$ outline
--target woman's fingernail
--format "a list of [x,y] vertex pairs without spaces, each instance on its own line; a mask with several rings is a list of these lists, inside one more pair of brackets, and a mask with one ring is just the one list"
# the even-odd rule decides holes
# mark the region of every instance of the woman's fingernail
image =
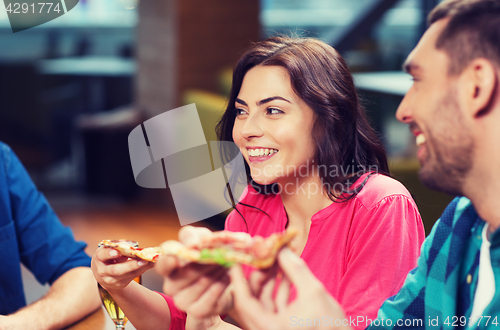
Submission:
[[109,252],[109,256],[114,257],[118,256],[118,251],[111,249]]
[[138,263],[139,266],[143,266],[148,264],[148,261],[143,260],[139,260]]

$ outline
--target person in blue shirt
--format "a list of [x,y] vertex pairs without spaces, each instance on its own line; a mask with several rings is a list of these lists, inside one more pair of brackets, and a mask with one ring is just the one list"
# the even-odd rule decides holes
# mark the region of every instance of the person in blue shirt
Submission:
[[[95,280],[89,267],[91,258],[83,251],[87,244],[75,241],[70,229],[63,226],[45,198],[37,189],[19,160],[8,146],[0,142],[0,329],[59,329],[75,322],[99,307],[100,301]],[[50,287],[46,295],[30,305],[26,306],[21,275],[21,263],[29,269],[41,284],[49,283]]]
[[[337,302],[328,295],[303,262],[287,248],[278,255],[278,262],[284,274],[277,290],[272,290],[276,278],[260,272],[246,282],[239,267],[234,267],[230,273],[234,288],[235,306],[247,329],[282,329],[308,327],[322,327],[346,329],[362,325],[371,329],[407,328],[412,329],[439,329],[450,328],[487,329],[500,327],[500,0],[444,0],[429,15],[430,26],[404,64],[404,69],[415,81],[397,110],[396,117],[402,122],[408,124],[418,147],[417,157],[421,164],[420,179],[428,187],[457,196],[446,209],[423,244],[417,267],[409,273],[401,290],[382,305],[375,320],[367,320],[363,314],[353,318],[346,318]],[[297,299],[289,304],[290,282],[297,289]]]

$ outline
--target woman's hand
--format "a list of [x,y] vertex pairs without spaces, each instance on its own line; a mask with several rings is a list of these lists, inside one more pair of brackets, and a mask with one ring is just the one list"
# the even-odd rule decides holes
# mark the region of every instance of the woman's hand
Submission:
[[[231,281],[233,285],[234,307],[244,325],[245,329],[259,330],[270,329],[291,329],[296,328],[300,321],[318,319],[324,322],[328,321],[330,326],[341,325],[337,328],[349,329],[345,321],[345,316],[340,306],[330,295],[323,286],[310,271],[304,261],[286,247],[278,255],[278,264],[283,272],[280,283],[277,285],[277,279],[281,276],[270,276],[273,270],[268,270],[263,272],[257,271],[253,273],[248,281],[244,277],[240,266],[236,266],[231,269]],[[294,285],[297,291],[297,296],[295,300],[289,303],[291,285]],[[274,286],[278,285],[277,292]]]
[[169,328],[171,321],[171,314],[167,303],[163,297],[157,293],[133,281],[137,277],[154,266],[154,264],[143,260],[134,260],[121,255],[116,249],[102,247],[96,250],[91,262],[91,266],[94,276],[100,285],[109,292],[131,322],[138,329],[158,329]]
[[[156,261],[156,269],[159,274],[164,277],[164,282],[163,289],[164,293],[172,297],[178,307],[194,317],[200,319],[216,315],[225,314],[232,308],[232,297],[229,286],[230,282],[227,268],[217,265],[205,265],[194,263],[186,263],[173,256],[165,256]],[[205,228],[186,226],[179,231],[179,239],[185,246],[193,246],[200,242],[203,237],[211,234],[211,231]]]
[[100,247],[96,251],[91,262],[91,268],[98,283],[105,289],[109,291],[114,291],[123,289],[132,281],[146,271],[154,266],[154,264],[143,260],[136,260],[123,256],[116,249]]

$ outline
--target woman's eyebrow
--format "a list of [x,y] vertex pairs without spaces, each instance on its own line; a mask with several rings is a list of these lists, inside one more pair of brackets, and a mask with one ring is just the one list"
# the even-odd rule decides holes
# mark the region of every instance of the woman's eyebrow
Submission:
[[266,103],[270,102],[274,100],[281,100],[285,101],[289,103],[291,103],[290,101],[280,96],[272,96],[274,97],[270,97],[257,102],[257,106],[259,106]]
[[[266,98],[257,102],[257,106],[270,102],[274,100],[281,100],[291,103],[290,101],[280,96],[275,96],[267,98]],[[246,106],[248,106],[248,104],[244,101],[238,98],[236,98],[235,101],[236,102]]]
[[235,101],[236,102],[241,104],[245,106],[248,106],[246,102],[238,98],[236,98]]

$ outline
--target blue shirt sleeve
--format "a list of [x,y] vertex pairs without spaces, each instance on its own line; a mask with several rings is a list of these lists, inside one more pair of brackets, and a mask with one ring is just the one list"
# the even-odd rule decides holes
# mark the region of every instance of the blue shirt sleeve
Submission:
[[8,194],[10,200],[11,216],[15,226],[20,257],[22,262],[35,276],[39,282],[52,284],[57,278],[72,268],[80,266],[90,266],[90,258],[84,251],[86,244],[82,242],[76,242],[70,229],[63,226],[45,198],[37,189],[19,160],[8,146],[0,144],[4,164]]
[[419,258],[417,267],[408,274],[403,286],[395,296],[391,297],[385,301],[379,310],[377,319],[366,329],[380,329],[381,327],[385,329],[420,329],[425,328],[426,317],[425,316],[425,290],[427,275],[429,247],[431,246],[437,225],[435,225],[430,235],[424,242],[421,248],[421,254]]

